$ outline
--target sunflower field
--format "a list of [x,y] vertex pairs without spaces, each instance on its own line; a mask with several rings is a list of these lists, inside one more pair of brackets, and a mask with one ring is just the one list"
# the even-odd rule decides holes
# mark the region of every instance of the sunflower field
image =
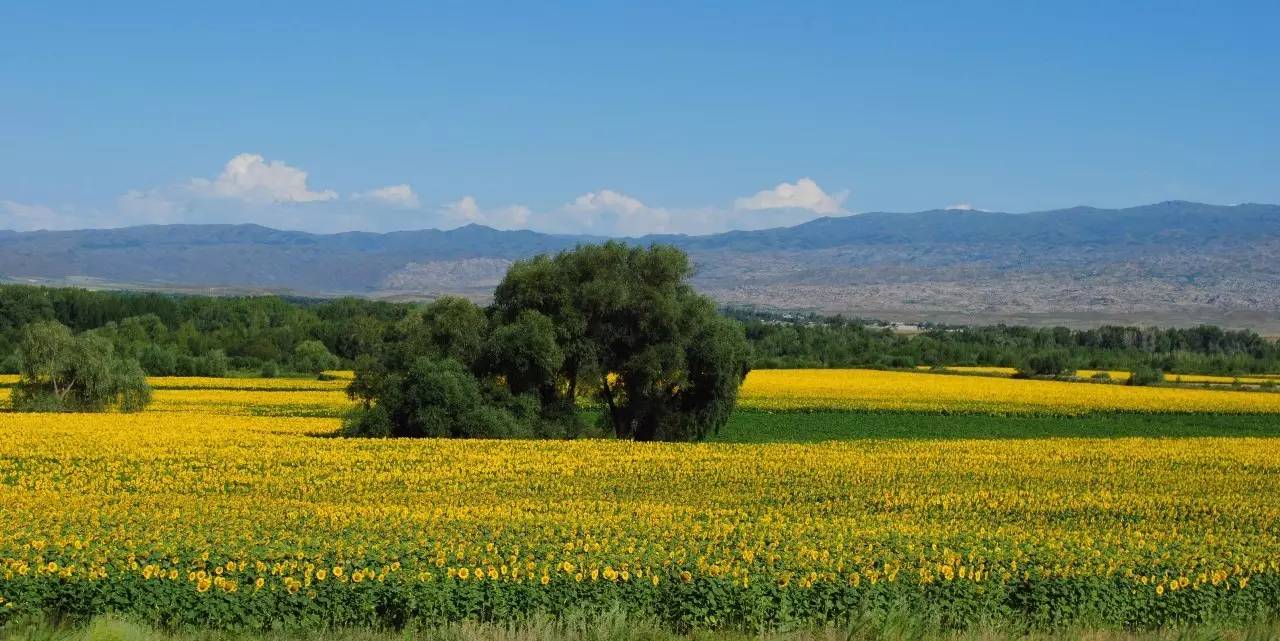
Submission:
[[[1085,622],[1144,629],[1173,623],[1252,621],[1280,608],[1280,448],[1264,437],[981,439],[672,444],[606,440],[544,441],[371,440],[334,438],[347,399],[333,381],[153,381],[157,402],[142,414],[0,414],[0,620],[38,613],[75,617],[116,611],[165,625],[231,629],[377,627],[460,620],[511,621],[571,611],[625,611],[682,626],[781,629],[843,621],[867,613],[906,609],[954,628],[1005,620],[1048,629]],[[1280,396],[1267,393],[1087,385],[909,373],[830,371],[754,371],[743,390],[744,412],[826,409],[1014,414],[1087,411],[1280,413]]]

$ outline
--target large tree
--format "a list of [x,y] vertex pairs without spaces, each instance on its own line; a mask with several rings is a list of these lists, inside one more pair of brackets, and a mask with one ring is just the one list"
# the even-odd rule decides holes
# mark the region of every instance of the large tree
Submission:
[[728,420],[748,365],[748,346],[739,324],[720,315],[710,300],[695,293],[686,281],[693,269],[684,253],[668,246],[637,247],[611,242],[514,263],[497,290],[487,312],[462,299],[441,299],[399,321],[392,340],[376,356],[360,359],[349,393],[363,404],[347,423],[349,433],[377,435],[490,436],[515,435],[566,436],[579,431],[578,396],[594,393],[601,403],[605,425],[619,438],[642,440],[698,440],[719,429]]
[[92,333],[73,335],[68,328],[56,322],[49,321],[34,324],[28,327],[20,349],[21,377],[12,394],[13,408],[20,411],[103,411],[109,409],[124,411],[140,411],[151,401],[151,391],[142,369],[136,360],[119,357],[108,339]]
[[556,339],[564,358],[554,384],[570,401],[584,384],[597,390],[606,409],[605,419],[617,437],[641,440],[697,440],[717,431],[727,420],[735,404],[739,385],[747,372],[749,348],[738,324],[719,315],[710,300],[695,293],[686,281],[693,271],[686,254],[670,246],[633,247],[617,242],[580,247],[553,257],[540,257],[514,264],[496,291],[492,311],[496,322],[513,322],[530,310],[550,319],[556,329]]

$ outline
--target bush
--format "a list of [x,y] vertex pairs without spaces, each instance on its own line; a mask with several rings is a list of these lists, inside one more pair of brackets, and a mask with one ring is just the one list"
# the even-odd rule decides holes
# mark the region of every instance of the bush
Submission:
[[477,378],[460,363],[452,358],[436,359],[423,357],[416,360],[405,373],[382,377],[376,405],[348,414],[344,426],[344,434],[358,436],[510,438],[535,435],[536,431],[529,423],[539,418],[538,402],[530,396],[516,397],[495,389],[485,390]]
[[1135,386],[1143,386],[1157,384],[1165,381],[1164,373],[1160,370],[1147,366],[1140,366],[1134,368],[1128,381],[1128,385]]
[[1091,377],[1092,380],[1099,381],[1104,381],[1108,382],[1112,380],[1110,373],[1105,371],[1099,371],[1094,373]]
[[178,354],[171,348],[161,346],[153,343],[145,346],[139,357],[140,365],[147,374],[153,376],[172,376],[178,372]]
[[263,363],[260,372],[260,376],[263,378],[276,378],[279,374],[279,367],[275,361],[270,360]]
[[298,344],[294,351],[293,360],[293,368],[298,371],[317,375],[326,370],[335,369],[339,363],[339,359],[328,351],[324,344],[316,340],[307,340]]
[[216,349],[210,351],[203,356],[196,359],[196,370],[195,375],[199,376],[214,377],[225,377],[230,366],[228,357],[224,351],[220,349]]
[[21,364],[21,360],[17,350],[0,360],[0,374],[16,374],[20,372]]
[[1049,352],[1035,355],[1028,358],[1023,365],[1019,367],[1018,375],[1024,377],[1059,377],[1069,375],[1074,371],[1066,354],[1061,352]]

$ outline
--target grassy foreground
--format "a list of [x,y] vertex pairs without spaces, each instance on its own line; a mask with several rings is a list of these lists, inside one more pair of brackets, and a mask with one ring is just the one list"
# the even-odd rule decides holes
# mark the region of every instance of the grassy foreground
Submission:
[[1133,631],[1102,629],[1076,629],[1053,632],[1029,632],[1007,629],[986,629],[961,632],[942,631],[927,623],[909,618],[891,617],[839,627],[828,627],[785,632],[757,633],[724,630],[712,631],[677,632],[651,622],[629,620],[623,617],[547,619],[515,625],[465,623],[393,632],[362,629],[344,629],[315,632],[274,632],[245,634],[205,630],[162,631],[113,615],[104,615],[81,625],[55,624],[39,620],[14,622],[0,629],[0,641],[307,641],[315,639],[330,641],[405,641],[411,639],[429,641],[904,641],[908,640],[943,641],[1271,641],[1280,639],[1280,626],[1272,623],[1239,628],[1197,626],[1148,631]]

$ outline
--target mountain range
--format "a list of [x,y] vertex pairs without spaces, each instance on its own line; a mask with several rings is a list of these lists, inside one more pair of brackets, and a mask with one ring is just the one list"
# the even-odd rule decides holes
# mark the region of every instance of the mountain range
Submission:
[[[627,240],[634,243],[671,243],[689,251],[695,265],[694,286],[726,304],[793,310],[810,310],[900,321],[1091,325],[1110,322],[1175,325],[1206,322],[1280,332],[1280,206],[1256,204],[1221,206],[1174,201],[1123,209],[1076,208],[1020,214],[964,210],[864,214],[821,218],[790,227],[699,236],[655,235]],[[353,295],[387,298],[427,298],[449,293],[485,299],[512,260],[601,240],[596,237],[495,230],[475,224],[451,230],[322,234],[277,230],[255,225],[157,225],[112,229],[20,232],[0,231],[0,281],[113,288],[234,293],[273,292],[320,296]]]

